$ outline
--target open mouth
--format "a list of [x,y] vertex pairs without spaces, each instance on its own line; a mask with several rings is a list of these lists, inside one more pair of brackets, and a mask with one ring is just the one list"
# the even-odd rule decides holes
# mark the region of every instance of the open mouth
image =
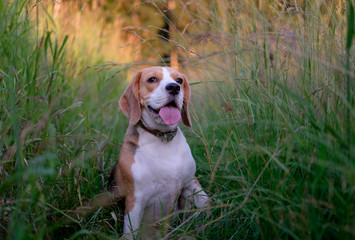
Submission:
[[159,112],[162,108],[167,107],[173,107],[178,108],[175,102],[173,101],[170,102],[166,105],[159,109],[156,109],[152,108],[149,104],[148,107],[149,111],[155,114],[159,114]]
[[178,123],[181,118],[180,110],[179,109],[174,101],[171,102],[159,109],[155,109],[148,105],[148,110],[154,114],[159,115],[165,124],[169,125],[173,125],[177,123]]

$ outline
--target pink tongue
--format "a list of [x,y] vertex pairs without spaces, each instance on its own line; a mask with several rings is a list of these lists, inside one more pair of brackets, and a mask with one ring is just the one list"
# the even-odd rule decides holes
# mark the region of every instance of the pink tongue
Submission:
[[174,125],[174,124],[178,123],[181,117],[180,112],[176,107],[167,106],[162,108],[161,108],[159,112],[160,117],[161,117],[165,124],[170,125]]

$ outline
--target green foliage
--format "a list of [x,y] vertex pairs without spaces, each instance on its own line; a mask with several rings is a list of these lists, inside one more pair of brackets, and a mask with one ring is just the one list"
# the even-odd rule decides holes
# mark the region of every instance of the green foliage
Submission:
[[[173,222],[168,238],[225,239],[353,239],[355,235],[355,188],[355,129],[353,125],[355,115],[352,82],[354,78],[354,9],[351,3],[344,8],[341,1],[275,1],[200,1],[184,5],[186,1],[177,1],[176,10],[172,12],[176,27],[171,36],[179,52],[181,68],[190,78],[192,93],[192,117],[194,121],[192,130],[183,129],[197,163],[197,177],[212,199],[210,213],[194,211],[182,212]],[[5,239],[118,239],[122,233],[121,213],[117,206],[106,209],[100,208],[86,217],[77,219],[71,212],[79,206],[84,206],[89,199],[102,192],[111,169],[116,160],[127,122],[122,114],[117,114],[117,100],[124,86],[126,65],[103,63],[84,54],[71,55],[71,35],[59,37],[55,31],[37,28],[38,19],[28,17],[40,8],[23,0],[0,2],[0,140],[0,238]],[[130,9],[129,2],[115,6],[113,1],[103,1],[106,12],[111,8]],[[161,1],[152,1],[146,8],[158,10]],[[96,61],[95,67],[88,65]]]
[[[27,4],[23,1],[0,1],[0,14],[3,20],[0,25],[0,49],[1,53],[0,62],[1,95],[0,118],[0,180],[1,184],[0,201],[0,239],[24,239],[61,238],[87,226],[73,223],[73,232],[68,233],[55,230],[65,226],[63,220],[69,212],[84,202],[86,198],[101,192],[105,183],[101,177],[103,173],[107,174],[117,158],[118,151],[119,133],[123,133],[123,123],[118,123],[117,106],[117,97],[120,91],[120,83],[111,76],[117,76],[118,69],[99,72],[90,68],[83,72],[73,81],[69,73],[75,72],[75,62],[68,58],[65,53],[68,36],[60,40],[51,32],[34,31],[36,27],[27,14],[39,6]],[[111,116],[103,116],[105,111],[112,112]],[[90,76],[90,81],[81,83]],[[95,168],[95,175],[90,170]]]

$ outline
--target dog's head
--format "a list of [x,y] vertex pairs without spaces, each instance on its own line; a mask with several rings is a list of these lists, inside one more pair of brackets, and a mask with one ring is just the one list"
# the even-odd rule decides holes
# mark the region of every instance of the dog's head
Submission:
[[188,109],[188,105],[190,97],[190,90],[188,82],[185,76],[181,73],[170,67],[150,67],[137,72],[121,97],[119,103],[123,112],[129,119],[130,125],[136,125],[141,119],[147,127],[160,130],[170,130],[177,127],[181,118],[186,126],[191,127],[191,122]]

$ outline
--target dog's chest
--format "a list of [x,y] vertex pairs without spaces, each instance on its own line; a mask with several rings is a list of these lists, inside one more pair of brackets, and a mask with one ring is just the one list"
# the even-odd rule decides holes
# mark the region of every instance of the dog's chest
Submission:
[[134,157],[135,162],[132,166],[132,172],[134,177],[135,193],[137,195],[142,195],[147,201],[158,196],[162,198],[172,198],[176,196],[187,181],[193,178],[196,170],[195,163],[188,145],[180,129],[172,141],[166,143],[141,129],[139,129],[139,146],[136,150]]

